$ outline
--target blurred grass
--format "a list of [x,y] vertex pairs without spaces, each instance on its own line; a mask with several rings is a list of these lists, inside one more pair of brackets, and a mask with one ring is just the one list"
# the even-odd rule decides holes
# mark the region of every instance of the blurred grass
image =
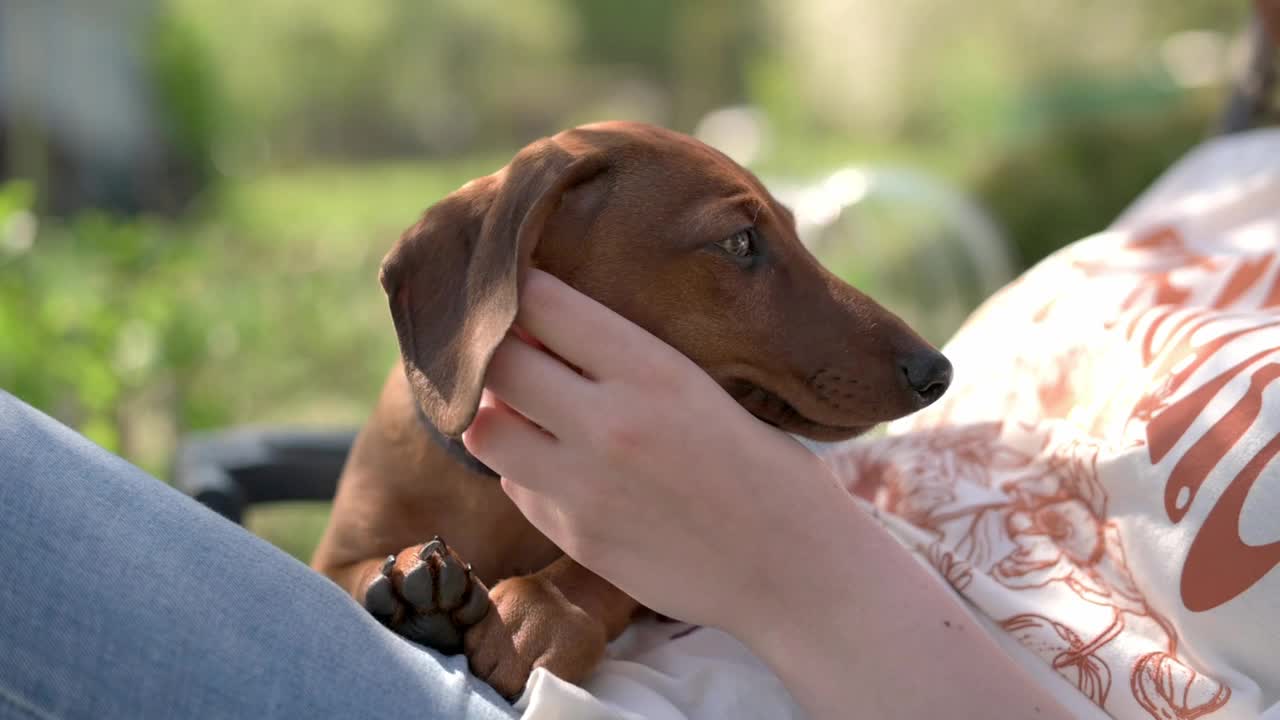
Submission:
[[511,155],[495,152],[492,156],[448,161],[324,165],[278,170],[245,179],[233,179],[213,194],[206,218],[216,224],[225,224],[285,253],[296,252],[299,243],[324,244],[349,252],[366,246],[382,253],[425,208],[474,177],[492,172],[505,164]]
[[307,564],[327,522],[331,507],[330,503],[304,502],[286,502],[254,506],[247,512],[244,523],[246,528],[303,562]]
[[[28,183],[0,185],[0,384],[159,477],[166,477],[173,448],[185,432],[250,423],[330,426],[362,423],[397,352],[377,269],[383,255],[426,207],[473,177],[495,170],[503,161],[474,157],[453,162],[372,164],[281,169],[250,178],[230,178],[199,199],[190,212],[175,221],[147,216],[129,221],[90,211],[66,220],[33,216],[34,198]],[[251,528],[305,561],[323,526],[326,506],[316,508],[270,507],[253,512]]]

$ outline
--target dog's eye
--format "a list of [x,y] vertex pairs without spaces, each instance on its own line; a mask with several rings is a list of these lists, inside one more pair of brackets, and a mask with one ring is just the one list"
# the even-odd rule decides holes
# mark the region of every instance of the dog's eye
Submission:
[[734,234],[718,243],[719,247],[729,255],[739,258],[750,258],[756,254],[756,229],[748,228]]

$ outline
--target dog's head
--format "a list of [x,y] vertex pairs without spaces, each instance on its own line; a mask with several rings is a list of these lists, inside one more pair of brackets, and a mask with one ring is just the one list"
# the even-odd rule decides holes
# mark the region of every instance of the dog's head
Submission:
[[472,181],[429,209],[404,235],[383,263],[381,279],[388,296],[409,382],[426,417],[445,435],[459,436],[475,416],[489,359],[517,316],[519,271],[530,266],[546,270],[656,335],[694,360],[753,415],[784,430],[824,441],[846,438],[930,404],[946,390],[952,373],[948,361],[893,314],[825,270],[798,240],[792,215],[752,175],[722,154],[684,135],[631,122],[583,126],[531,144],[497,173]]

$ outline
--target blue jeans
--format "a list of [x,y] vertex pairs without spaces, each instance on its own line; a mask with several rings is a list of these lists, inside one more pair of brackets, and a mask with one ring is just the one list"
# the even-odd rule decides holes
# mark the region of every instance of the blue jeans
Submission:
[[259,718],[263,717],[514,718],[512,707],[468,673],[464,657],[446,658],[395,636],[367,615],[346,593],[296,560],[0,390],[0,718]]

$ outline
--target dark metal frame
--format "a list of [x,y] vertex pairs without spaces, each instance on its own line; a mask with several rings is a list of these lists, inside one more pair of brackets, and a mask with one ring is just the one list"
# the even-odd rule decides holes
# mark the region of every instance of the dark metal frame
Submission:
[[242,524],[246,509],[253,504],[286,501],[327,501],[333,499],[339,477],[356,434],[355,430],[335,430],[327,431],[273,428],[237,428],[227,431],[194,435],[182,441],[177,452],[172,475],[175,486],[229,519]]
[[1249,28],[1247,65],[1244,71],[1233,84],[1233,88],[1219,122],[1217,130],[1218,134],[1229,134],[1268,124],[1275,120],[1277,80],[1277,49],[1275,41],[1259,15],[1255,15]]
[[[330,501],[355,436],[355,430],[314,431],[271,428],[262,429],[244,428],[192,436],[181,441],[172,475],[176,486],[231,520],[242,523],[246,509],[252,504],[283,501]],[[1277,50],[1260,17],[1255,16],[1250,29],[1250,49],[1248,67],[1236,82],[1215,130],[1219,135],[1239,132],[1274,121],[1277,77]]]

